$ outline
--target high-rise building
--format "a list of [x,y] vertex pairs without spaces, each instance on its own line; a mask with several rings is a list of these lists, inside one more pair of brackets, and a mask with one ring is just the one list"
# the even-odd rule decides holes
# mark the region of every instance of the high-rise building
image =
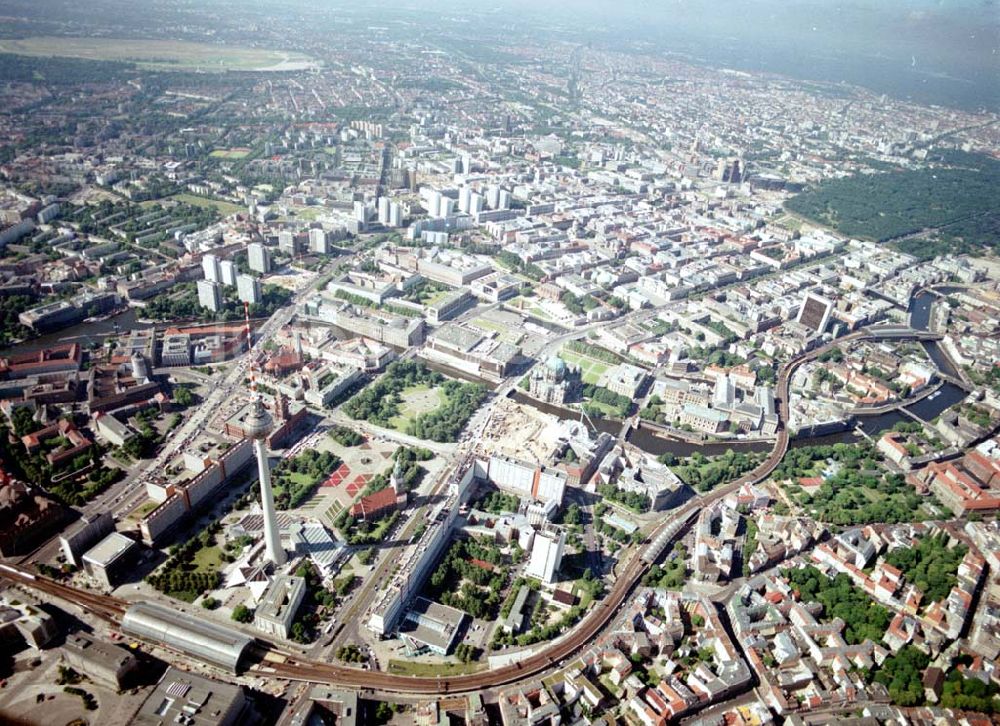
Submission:
[[238,272],[236,265],[230,260],[221,260],[219,264],[220,265],[221,279],[222,284],[229,286],[235,286]]
[[716,174],[719,181],[733,183],[740,183],[744,175],[740,159],[736,158],[724,159],[719,160],[717,167]]
[[281,251],[293,256],[301,254],[304,248],[306,241],[305,235],[297,234],[289,230],[281,230],[278,236],[278,246]]
[[459,211],[466,213],[470,212],[472,192],[471,188],[466,186],[461,189],[459,193],[458,205]]
[[473,214],[477,214],[483,211],[485,204],[485,200],[482,194],[476,193],[472,193],[470,196],[470,201],[468,213]]
[[329,254],[330,250],[326,232],[322,229],[318,228],[309,229],[310,250],[315,253],[322,254]]
[[250,269],[261,274],[266,274],[270,272],[272,268],[272,263],[270,250],[260,243],[252,243],[248,245],[248,261]]
[[368,214],[369,210],[364,201],[355,201],[353,208],[355,221],[362,225],[366,224],[368,220]]
[[511,205],[511,194],[506,190],[501,189],[498,196],[498,208],[504,210],[509,209]]
[[443,197],[440,192],[436,190],[432,190],[427,198],[427,208],[428,214],[432,217],[436,217],[440,216],[440,210]]
[[198,297],[200,305],[214,312],[220,311],[222,307],[222,301],[221,286],[216,282],[209,280],[197,280],[197,287]]
[[450,216],[453,212],[455,203],[455,200],[442,195],[439,201],[438,217],[443,218]]
[[204,275],[204,279],[216,283],[222,282],[221,268],[219,258],[212,254],[206,254],[202,259],[202,264]]
[[389,226],[396,228],[401,227],[403,223],[402,206],[397,202],[392,202],[390,205]]
[[378,200],[378,222],[384,225],[388,225],[390,221],[390,215],[391,203],[389,197],[380,197]]
[[252,304],[257,304],[261,302],[262,296],[262,291],[260,281],[256,278],[250,275],[240,274],[237,278],[237,290],[240,301]]
[[561,564],[565,542],[565,531],[560,530],[537,532],[533,539],[530,559],[524,574],[550,584],[555,580],[555,575]]
[[255,391],[252,411],[245,420],[243,429],[246,437],[252,439],[258,466],[261,496],[261,505],[264,523],[265,558],[279,568],[287,562],[287,556],[281,544],[274,503],[266,445],[266,439],[271,430],[273,421]]

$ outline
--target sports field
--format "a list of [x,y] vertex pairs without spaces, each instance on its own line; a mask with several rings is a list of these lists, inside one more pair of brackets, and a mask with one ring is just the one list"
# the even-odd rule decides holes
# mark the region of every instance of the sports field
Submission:
[[559,353],[559,357],[568,363],[580,367],[583,382],[588,384],[597,385],[601,377],[611,366],[607,363],[595,360],[589,357],[583,356],[564,347]]
[[144,67],[162,70],[192,70],[213,71],[236,70],[295,70],[312,66],[311,60],[302,54],[275,50],[182,41],[145,39],[85,38],[46,36],[0,40],[0,52],[39,57],[67,57],[101,61],[134,62]]

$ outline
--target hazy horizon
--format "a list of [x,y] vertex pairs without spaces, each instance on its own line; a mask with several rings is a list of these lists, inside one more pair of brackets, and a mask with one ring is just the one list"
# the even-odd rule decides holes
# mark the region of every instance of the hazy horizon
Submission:
[[681,54],[696,62],[748,71],[777,73],[808,80],[849,83],[914,101],[967,108],[1000,109],[1000,10],[994,0],[904,0],[831,3],[809,0],[788,3],[771,0],[670,0],[656,3],[650,0],[534,2],[530,0],[496,0],[477,7],[455,0],[381,0],[361,6],[343,2],[316,4],[299,0],[273,0],[267,3],[221,0],[198,3],[107,0],[82,7],[64,0],[8,1],[6,14],[31,18],[31,23],[11,24],[1,35],[50,32],[82,34],[105,25],[131,28],[136,33],[169,33],[172,26],[185,33],[198,24],[234,38],[243,33],[241,26],[263,18],[267,23],[252,37],[259,42],[273,45],[282,41],[282,19],[291,27],[306,18],[308,29],[318,35],[338,32],[348,20],[374,24],[435,18],[415,36],[438,40],[451,34],[489,45],[502,27],[502,38],[557,36],[565,40],[593,43],[630,52],[638,50]]

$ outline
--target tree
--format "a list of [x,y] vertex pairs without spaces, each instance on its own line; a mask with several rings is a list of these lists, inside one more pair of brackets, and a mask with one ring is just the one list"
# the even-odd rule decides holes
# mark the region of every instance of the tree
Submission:
[[247,623],[252,622],[254,615],[253,609],[249,608],[242,604],[235,606],[231,616],[234,621],[242,623]]
[[564,524],[571,525],[580,524],[582,519],[581,508],[575,503],[571,503],[564,512],[562,520]]
[[194,402],[194,396],[188,386],[178,386],[174,388],[174,402],[178,405],[185,408],[191,406]]
[[886,686],[893,703],[900,706],[909,707],[923,704],[924,694],[922,683],[922,675],[930,661],[929,656],[911,645],[906,645],[896,654],[887,658],[873,679]]
[[37,429],[39,425],[33,418],[34,412],[29,408],[24,406],[20,406],[13,409],[11,419],[15,435],[19,437],[29,434]]
[[887,563],[901,570],[905,578],[923,592],[926,602],[936,602],[946,597],[957,582],[957,571],[959,564],[967,552],[967,547],[959,542],[949,548],[949,536],[943,532],[937,535],[920,539],[914,547],[893,549],[886,557]]

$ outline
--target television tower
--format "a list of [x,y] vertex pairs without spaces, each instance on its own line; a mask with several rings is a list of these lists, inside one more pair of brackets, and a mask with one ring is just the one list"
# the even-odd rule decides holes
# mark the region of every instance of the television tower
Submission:
[[[286,564],[287,556],[281,544],[280,535],[277,523],[267,452],[266,439],[273,426],[272,417],[263,405],[257,387],[256,376],[254,371],[251,346],[250,361],[252,408],[244,423],[245,436],[252,440],[258,466],[264,527],[265,553],[266,559],[273,563],[276,568]],[[248,304],[245,303],[246,329],[249,344],[250,338]]]

